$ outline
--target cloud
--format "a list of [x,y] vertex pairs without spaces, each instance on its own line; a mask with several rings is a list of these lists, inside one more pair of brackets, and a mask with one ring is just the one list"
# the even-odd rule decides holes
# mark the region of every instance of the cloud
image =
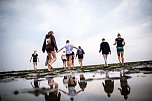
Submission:
[[[141,0],[112,0],[108,1],[98,0],[93,1],[91,0],[73,0],[75,1],[67,0],[37,0],[37,3],[33,0],[2,0],[0,2],[0,35],[1,41],[0,39],[2,49],[0,54],[4,59],[0,58],[3,60],[2,66],[8,69],[22,69],[26,68],[30,69],[32,66],[26,59],[31,56],[34,49],[38,50],[41,62],[39,64],[42,69],[44,66],[44,62],[46,57],[46,53],[43,54],[41,51],[43,40],[45,35],[48,31],[52,30],[54,31],[57,42],[59,48],[63,46],[68,38],[73,44],[77,46],[79,45],[83,47],[86,52],[84,61],[85,65],[92,64],[97,64],[104,63],[103,60],[102,55],[98,53],[99,47],[100,42],[103,37],[109,42],[112,51],[112,55],[109,55],[109,63],[117,62],[117,58],[115,46],[112,46],[118,32],[122,34],[126,42],[125,51],[126,61],[131,61],[151,59],[149,55],[151,50],[152,50],[149,46],[150,41],[152,36],[152,29],[151,31],[152,23],[151,24],[152,16],[152,11],[151,0],[145,0],[144,2]],[[57,54],[58,60],[55,62],[54,67],[62,67],[62,61],[60,61],[60,54]],[[14,59],[8,65],[7,61],[8,58]],[[3,54],[8,53],[8,56]],[[17,62],[20,58],[20,63]],[[139,54],[143,56],[139,57]],[[78,62],[75,63],[78,65]]]

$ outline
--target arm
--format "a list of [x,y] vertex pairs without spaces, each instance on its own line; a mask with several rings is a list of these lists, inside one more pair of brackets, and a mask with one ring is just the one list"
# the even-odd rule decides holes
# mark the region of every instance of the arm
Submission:
[[57,53],[64,49],[64,47],[63,47],[58,51],[57,52]]
[[38,85],[40,88],[40,82],[39,80]]
[[78,90],[80,91],[76,92],[77,94],[81,92],[83,90]]
[[115,43],[112,45],[116,45],[117,41],[115,39]]
[[125,45],[125,41],[123,40],[122,44]]
[[68,94],[68,93],[60,89],[59,90],[66,94]]
[[102,82],[103,87],[105,87],[105,84]]
[[30,62],[31,62],[32,57],[31,55]]
[[102,48],[102,44],[100,44],[99,54],[101,52]]
[[130,89],[131,89],[129,85],[128,84],[129,91],[130,93]]
[[110,53],[111,55],[111,50],[109,44],[108,45],[108,50]]
[[85,54],[84,50],[82,49],[83,54]]
[[121,91],[120,92],[122,91],[121,88],[119,88],[117,89]]
[[78,56],[78,51],[80,50],[77,50],[76,57]]
[[34,89],[34,87],[32,83],[31,81],[31,85]]
[[78,48],[74,46],[74,48],[78,50],[80,48]]
[[42,48],[42,52],[44,53],[46,48],[46,35],[45,37]]

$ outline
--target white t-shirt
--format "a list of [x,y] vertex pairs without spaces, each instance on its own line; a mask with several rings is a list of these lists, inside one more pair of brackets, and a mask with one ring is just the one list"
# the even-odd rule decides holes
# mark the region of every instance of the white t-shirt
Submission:
[[66,53],[62,53],[61,55],[61,59],[66,59]]
[[66,54],[71,54],[74,47],[72,44],[67,44],[63,47],[66,49]]

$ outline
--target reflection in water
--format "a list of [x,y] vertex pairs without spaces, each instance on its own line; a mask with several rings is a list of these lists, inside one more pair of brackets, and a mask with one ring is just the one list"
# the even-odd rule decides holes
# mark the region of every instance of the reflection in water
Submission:
[[87,82],[85,80],[85,78],[83,74],[80,74],[80,81],[77,83],[79,83],[79,87],[80,87],[83,92],[85,88],[86,88],[87,84]]
[[68,77],[69,79],[68,75],[65,75],[63,79],[63,83],[67,89],[68,86]]
[[75,85],[76,87],[77,82],[74,75],[72,78],[72,75],[70,75],[66,77],[68,77],[68,92],[67,92],[63,90],[59,89],[61,91],[69,96],[70,96],[70,100],[73,101],[74,101],[74,96],[75,96],[83,90],[76,91],[75,89]]
[[40,82],[37,77],[36,77],[33,82],[33,85],[31,81],[31,86],[34,88],[39,88],[40,84]]
[[110,79],[109,76],[108,71],[106,71],[105,84],[103,81],[102,84],[104,88],[105,93],[106,92],[108,97],[110,97],[113,92],[114,88],[114,80]]
[[[107,101],[105,100],[114,101],[122,101],[127,99],[129,101],[136,101],[134,100],[143,101],[152,101],[147,99],[151,98],[151,87],[152,83],[150,82],[152,78],[152,74],[144,74],[140,73],[128,74],[127,76],[123,73],[118,72],[120,71],[110,71],[108,72],[103,74],[99,73],[98,72],[95,78],[91,76],[95,73],[86,72],[88,73],[83,72],[79,73],[75,73],[75,75],[70,74],[68,73],[63,75],[67,75],[65,76],[59,76],[52,78],[36,78],[31,80],[19,79],[17,81],[5,83],[0,83],[0,88],[1,92],[0,93],[0,97],[1,101],[21,101],[19,100],[26,101],[71,101],[102,101],[100,100]],[[138,85],[134,85],[134,82],[138,83]],[[138,92],[142,92],[139,94],[143,96],[139,96]],[[131,89],[133,93],[131,96]],[[116,88],[114,91],[114,87]],[[146,87],[141,87],[144,86]]]
[[40,82],[37,77],[35,78],[34,79],[33,84],[31,81],[31,85],[34,89],[34,91],[30,91],[29,89],[28,93],[32,93],[36,96],[39,96],[41,93],[40,89],[39,91],[40,83]]
[[49,94],[45,93],[45,100],[48,101],[60,101],[61,95],[60,91],[58,94],[58,85],[54,80],[53,78],[48,78],[48,85],[50,86],[51,92],[50,90]]
[[129,85],[128,84],[127,79],[127,75],[126,77],[124,72],[122,72],[124,73],[120,72],[120,82],[121,88],[118,88],[118,90],[120,90],[121,95],[124,96],[124,99],[128,99],[128,95],[130,94],[130,89],[131,89]]

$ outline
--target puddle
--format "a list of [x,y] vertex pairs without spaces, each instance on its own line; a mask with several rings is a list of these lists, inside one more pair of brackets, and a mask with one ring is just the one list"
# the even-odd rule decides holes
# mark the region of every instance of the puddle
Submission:
[[152,91],[152,75],[149,71],[147,72],[133,72],[127,73],[130,71],[126,70],[126,74],[127,75],[124,75],[120,76],[120,72],[119,70],[107,71],[109,72],[102,70],[96,70],[98,71],[90,72],[81,72],[79,73],[74,71],[65,73],[60,75],[48,75],[40,78],[35,75],[31,77],[23,78],[18,78],[2,79],[0,82],[0,101],[21,101],[19,100],[26,101],[107,101],[126,101],[124,100],[131,101],[151,101],[152,99],[152,95],[151,97]]

